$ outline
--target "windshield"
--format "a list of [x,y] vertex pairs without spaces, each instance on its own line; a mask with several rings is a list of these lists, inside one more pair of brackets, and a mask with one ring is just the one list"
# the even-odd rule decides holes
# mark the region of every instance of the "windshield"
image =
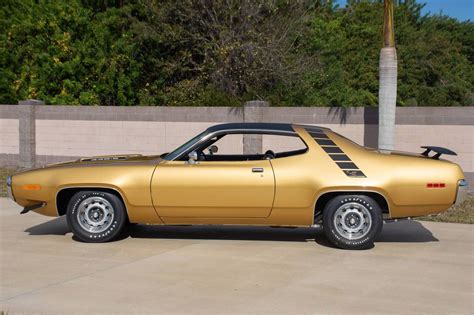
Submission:
[[162,159],[168,160],[172,160],[174,159],[183,153],[184,150],[201,139],[208,131],[206,130],[191,139],[168,154]]

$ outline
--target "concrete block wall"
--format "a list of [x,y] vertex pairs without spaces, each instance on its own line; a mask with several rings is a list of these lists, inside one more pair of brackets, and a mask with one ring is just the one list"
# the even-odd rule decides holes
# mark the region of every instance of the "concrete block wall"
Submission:
[[[265,102],[252,102],[242,107],[102,107],[76,106],[52,106],[26,102],[27,105],[0,105],[0,166],[19,167],[32,163],[36,166],[73,159],[83,156],[129,153],[158,154],[172,150],[211,125],[226,122],[258,121],[267,122],[287,122],[318,125],[328,127],[360,144],[371,147],[377,147],[378,117],[377,108],[334,108],[312,107],[269,107]],[[447,158],[461,165],[470,181],[474,183],[474,107],[404,107],[397,108],[395,144],[398,151],[421,152],[420,145],[436,145],[449,148],[457,152],[459,156]],[[228,152],[245,152],[247,146],[251,147],[257,145],[267,148],[276,143],[274,139],[240,137],[227,144],[228,148],[219,148]],[[24,128],[31,111],[24,111],[23,106],[34,108],[33,114],[35,118],[34,124],[25,126],[34,126],[34,162],[20,155],[32,153],[31,142],[28,138],[32,131]],[[20,150],[26,144],[31,146],[26,150]]]
[[20,136],[19,135],[19,120],[18,105],[0,105],[0,167],[19,167]]
[[0,149],[1,154],[8,154],[19,155],[19,119],[0,119],[0,132],[1,136]]

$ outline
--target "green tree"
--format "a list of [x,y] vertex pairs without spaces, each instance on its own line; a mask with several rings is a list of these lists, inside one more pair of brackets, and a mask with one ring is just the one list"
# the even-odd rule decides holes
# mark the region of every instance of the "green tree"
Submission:
[[0,54],[2,76],[0,102],[5,103],[15,103],[18,99],[39,98],[51,104],[86,104],[129,105],[136,104],[138,100],[134,92],[140,73],[141,65],[134,60],[135,44],[129,39],[127,8],[122,10],[112,9],[102,13],[94,14],[90,9],[84,8],[78,1],[34,1],[30,0],[16,1],[7,0],[2,11],[3,17],[1,41]]
[[[316,73],[307,72],[305,81],[300,85],[301,89],[292,87],[283,101],[286,104],[300,104],[310,106],[376,106],[378,89],[378,58],[383,27],[383,3],[379,1],[351,1],[347,6],[340,8],[328,5],[321,8],[314,13],[311,34],[307,39],[309,52],[316,54],[321,67]],[[407,0],[398,4],[394,13],[394,21],[397,31],[396,39],[398,59],[397,106],[456,106],[473,104],[474,73],[472,68],[474,33],[474,22],[461,22],[445,16],[424,16],[420,14],[423,5],[411,0]]]
[[[267,99],[274,105],[298,106],[376,106],[378,89],[378,58],[383,27],[383,4],[380,0],[349,1],[348,5],[341,8],[326,0],[244,0],[187,0],[181,1],[155,0],[3,0],[0,21],[0,103],[13,103],[26,98],[40,98],[50,104],[118,105],[237,105],[249,99]],[[397,29],[398,77],[397,106],[473,105],[474,72],[472,65],[474,58],[474,22],[462,22],[443,16],[421,16],[422,5],[412,0],[406,0],[397,5],[394,16]]]
[[246,99],[264,98],[268,96],[267,92],[279,84],[293,82],[315,63],[308,59],[305,51],[296,52],[299,44],[296,40],[303,30],[309,11],[308,5],[287,0],[281,1],[264,0],[256,1],[219,0],[215,1],[187,0],[183,1],[144,2],[139,5],[140,13],[132,22],[135,33],[134,39],[141,48],[143,61],[146,69],[157,70],[155,74],[150,73],[145,76],[153,78],[150,86],[141,95],[154,102],[176,105],[220,104],[225,103],[237,104]]

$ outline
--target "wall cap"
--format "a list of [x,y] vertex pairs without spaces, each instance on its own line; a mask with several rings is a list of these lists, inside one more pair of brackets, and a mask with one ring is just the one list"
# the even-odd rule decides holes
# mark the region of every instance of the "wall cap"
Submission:
[[45,103],[43,101],[35,99],[28,99],[26,100],[22,100],[18,102],[18,105],[45,105]]

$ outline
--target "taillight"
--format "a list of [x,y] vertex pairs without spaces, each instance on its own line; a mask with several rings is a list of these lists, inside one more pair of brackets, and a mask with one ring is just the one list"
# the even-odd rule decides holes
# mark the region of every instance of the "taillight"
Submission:
[[446,184],[444,183],[427,183],[426,186],[428,188],[445,188],[446,186]]

